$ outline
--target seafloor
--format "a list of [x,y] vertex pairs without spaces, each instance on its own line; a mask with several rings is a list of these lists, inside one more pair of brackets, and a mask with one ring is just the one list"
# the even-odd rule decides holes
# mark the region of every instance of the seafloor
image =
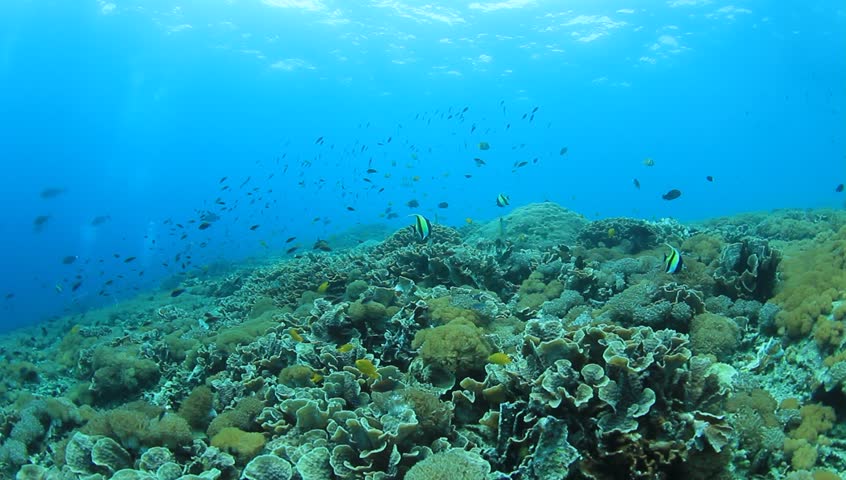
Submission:
[[[258,267],[234,268],[220,275],[195,275],[180,282],[186,292],[174,298],[170,288],[110,307],[16,331],[2,337],[0,421],[2,478],[37,479],[430,479],[683,479],[777,478],[827,480],[846,475],[845,394],[846,384],[846,211],[790,210],[726,217],[694,224],[621,218],[590,221],[554,203],[521,206],[502,219],[457,229],[435,224],[430,240],[421,243],[407,227],[383,239],[364,241],[366,228],[330,240],[331,252],[314,251]],[[685,267],[674,275],[663,271],[667,243],[681,251]]]

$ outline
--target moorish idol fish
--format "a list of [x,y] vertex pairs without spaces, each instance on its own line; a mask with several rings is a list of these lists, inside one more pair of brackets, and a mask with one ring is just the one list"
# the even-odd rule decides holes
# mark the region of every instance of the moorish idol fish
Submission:
[[680,253],[677,249],[670,245],[666,244],[670,249],[669,255],[665,254],[663,262],[663,269],[665,273],[674,274],[680,272],[683,266],[683,262],[682,257]]
[[499,194],[496,199],[496,203],[498,207],[503,207],[509,205],[509,197],[503,194]]
[[432,223],[425,217],[419,214],[414,214],[415,220],[413,227],[414,231],[420,239],[422,241],[426,240],[431,234],[432,228]]

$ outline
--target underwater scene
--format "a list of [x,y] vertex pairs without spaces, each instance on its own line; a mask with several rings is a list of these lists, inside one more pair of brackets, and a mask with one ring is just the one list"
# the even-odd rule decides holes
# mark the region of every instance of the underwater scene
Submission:
[[846,4],[839,0],[789,2],[734,0],[488,0],[459,2],[407,0],[8,0],[0,3],[0,200],[0,295],[0,480],[612,480],[846,479]]

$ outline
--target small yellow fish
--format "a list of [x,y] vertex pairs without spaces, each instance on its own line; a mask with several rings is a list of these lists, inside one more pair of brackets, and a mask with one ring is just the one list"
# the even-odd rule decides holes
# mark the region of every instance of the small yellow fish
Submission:
[[327,281],[322,282],[317,288],[317,293],[324,293],[328,290],[329,286],[329,282]]
[[505,365],[511,363],[512,361],[511,357],[507,354],[502,352],[497,352],[490,355],[487,360],[491,363],[498,365]]
[[296,328],[289,328],[289,333],[293,340],[297,342],[304,342],[304,337],[300,334]]
[[412,180],[416,182],[420,180],[420,176],[418,175],[414,175],[412,178]]
[[373,379],[380,377],[376,370],[376,366],[370,360],[366,359],[357,359],[355,363],[356,368],[363,374]]
[[643,162],[644,165],[648,167],[650,167],[654,166],[655,163],[653,159],[651,158],[646,158]]
[[466,219],[465,217],[465,221],[469,226],[469,224],[473,224],[473,219],[471,217],[467,217]]
[[616,231],[614,227],[612,227],[608,229],[607,233],[609,238],[614,238],[616,235]]
[[350,343],[347,343],[337,347],[337,351],[343,353],[349,352],[350,351],[354,349],[354,345]]
[[322,381],[323,380],[323,376],[320,374],[316,372],[313,372],[310,378],[312,382],[316,384]]

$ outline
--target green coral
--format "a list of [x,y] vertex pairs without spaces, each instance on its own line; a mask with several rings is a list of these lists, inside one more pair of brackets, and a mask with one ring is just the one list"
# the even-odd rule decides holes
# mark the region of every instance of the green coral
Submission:
[[367,302],[355,301],[349,305],[347,312],[353,322],[358,323],[372,323],[383,322],[386,318],[386,307],[382,303],[371,301]]
[[213,395],[211,389],[204,384],[195,388],[182,403],[179,409],[178,414],[184,418],[193,428],[202,429],[206,428],[211,418],[213,399]]
[[792,255],[787,254],[782,263],[782,282],[774,299],[782,308],[776,319],[779,326],[785,334],[792,338],[807,337],[812,331],[816,322],[832,313],[833,305],[836,300],[842,300],[846,287],[846,226],[827,240],[816,244],[810,248]]
[[100,347],[95,350],[92,356],[93,380],[92,390],[96,391],[96,399],[103,403],[119,400],[134,395],[158,382],[160,374],[156,363],[149,359],[139,357],[138,349],[133,347],[120,348]]
[[258,398],[253,396],[244,398],[239,401],[235,408],[225,411],[213,419],[206,432],[209,437],[213,437],[224,428],[231,427],[236,427],[243,430],[248,430],[254,427],[256,416],[260,413],[264,406],[264,402]]
[[476,453],[458,449],[452,449],[447,451],[434,454],[415,464],[405,475],[405,480],[485,480],[490,472],[491,468],[489,463]]
[[234,455],[239,462],[243,464],[246,463],[261,452],[266,444],[266,440],[263,434],[256,432],[247,432],[235,427],[227,427],[222,429],[211,438],[211,445]]
[[492,353],[492,349],[485,339],[483,330],[475,326],[472,322],[462,319],[457,319],[445,325],[423,330],[417,333],[412,343],[412,348],[419,348],[419,355],[425,364],[437,367],[455,374],[466,374],[482,370],[488,357]]
[[429,310],[430,318],[436,323],[441,324],[445,324],[458,319],[479,325],[481,321],[480,315],[475,311],[463,308],[453,305],[451,296],[444,296],[429,300],[427,303]]
[[698,355],[712,355],[719,359],[723,359],[733,354],[739,345],[740,337],[740,330],[734,320],[723,316],[710,313],[704,313],[694,317],[691,323],[690,337],[691,347],[694,353]]
[[523,281],[518,291],[519,295],[519,300],[517,304],[518,308],[539,309],[544,302],[558,298],[566,287],[559,281],[555,279],[545,284],[544,277],[542,273],[536,271],[529,275],[527,279]]

